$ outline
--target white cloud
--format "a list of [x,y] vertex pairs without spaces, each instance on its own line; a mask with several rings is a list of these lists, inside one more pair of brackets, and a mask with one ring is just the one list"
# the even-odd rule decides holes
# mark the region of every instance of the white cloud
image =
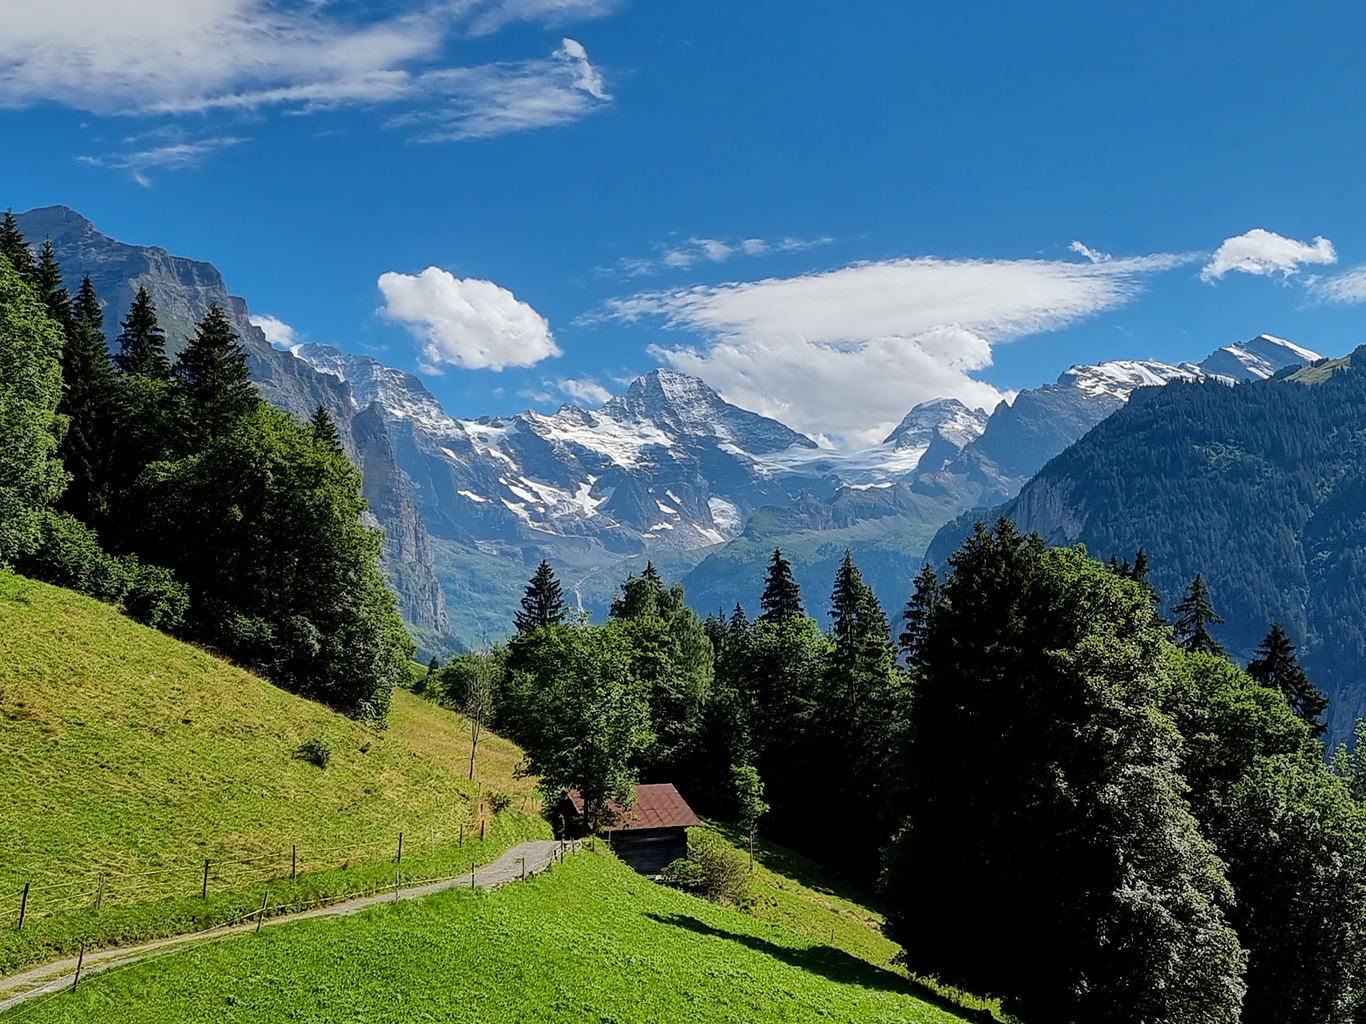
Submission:
[[277,348],[286,349],[295,344],[297,340],[297,334],[294,328],[276,317],[266,314],[250,314],[249,319],[251,324],[261,329],[268,342]]
[[971,407],[992,408],[1003,394],[971,375],[991,364],[993,344],[1026,335],[1056,329],[1126,303],[1140,291],[1144,277],[1190,261],[1192,256],[1163,254],[1083,263],[1063,260],[948,260],[929,257],[860,263],[840,269],[790,278],[642,293],[609,303],[604,316],[623,321],[658,316],[667,327],[693,330],[707,339],[699,346],[655,347],[654,354],[681,370],[703,377],[730,401],[777,418],[813,436],[832,435],[853,446],[878,441],[917,403],[935,397],[957,397]]
[[94,166],[128,171],[137,182],[147,188],[151,183],[150,172],[154,170],[177,170],[199,166],[207,156],[218,150],[243,143],[245,139],[234,136],[214,136],[196,139],[187,137],[180,131],[162,129],[125,140],[132,148],[101,156],[88,155],[77,157],[78,161]]
[[53,0],[44,4],[8,4],[0,37],[0,108],[53,102],[99,114],[183,114],[282,107],[304,113],[337,106],[408,103],[435,125],[426,138],[464,139],[561,123],[587,114],[609,100],[601,73],[578,42],[567,38],[550,58],[467,67],[442,66],[449,40],[461,34],[484,34],[515,20],[556,21],[605,13],[612,5],[604,0],[414,0],[403,13],[367,20],[344,16],[358,7],[308,0],[142,0],[132,5],[98,0]]
[[420,87],[441,98],[439,102],[393,120],[393,124],[417,124],[429,126],[418,138],[428,142],[473,139],[572,122],[603,108],[611,101],[600,70],[591,63],[582,44],[567,37],[548,59],[432,72],[420,77]]
[[554,384],[561,392],[577,402],[593,405],[600,405],[612,397],[612,392],[594,380],[586,379],[560,378]]
[[1343,304],[1355,304],[1366,302],[1366,264],[1347,270],[1341,274],[1325,278],[1311,279],[1308,285],[1311,292],[1324,301]]
[[1331,241],[1319,235],[1308,243],[1285,237],[1261,228],[1255,228],[1243,234],[1225,239],[1201,271],[1201,281],[1221,280],[1230,270],[1261,276],[1281,275],[1284,279],[1297,273],[1301,264],[1334,264],[1338,259]]
[[1077,253],[1094,263],[1105,262],[1111,259],[1111,255],[1091,248],[1078,240],[1075,240],[1069,244],[1069,250]]
[[561,24],[573,21],[599,17],[612,13],[620,4],[614,0],[502,0],[496,3],[477,5],[469,19],[469,34],[476,36],[491,34],[511,23],[519,21],[529,21],[547,24]]
[[747,238],[730,240],[694,236],[679,244],[662,244],[655,246],[658,258],[622,257],[617,264],[618,272],[625,277],[643,276],[657,273],[665,269],[689,269],[698,262],[722,263],[740,255],[755,257],[780,253],[791,253],[805,251],[830,244],[834,239],[827,237],[804,239],[788,237],[780,239]]
[[506,289],[486,280],[457,278],[448,271],[432,266],[415,276],[388,271],[377,280],[386,301],[381,313],[401,323],[421,343],[420,366],[425,372],[440,373],[442,365],[449,364],[471,369],[494,369],[531,366],[548,357],[561,355],[545,318]]

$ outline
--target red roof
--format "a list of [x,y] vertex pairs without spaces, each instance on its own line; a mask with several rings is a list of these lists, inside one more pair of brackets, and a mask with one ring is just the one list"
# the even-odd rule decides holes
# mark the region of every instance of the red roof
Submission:
[[[701,822],[672,784],[649,784],[636,787],[635,801],[629,809],[624,810],[614,801],[609,802],[608,808],[616,818],[616,822],[608,830],[627,830],[684,827],[697,826]],[[584,809],[583,798],[577,790],[570,790],[567,795],[578,813],[582,814]]]

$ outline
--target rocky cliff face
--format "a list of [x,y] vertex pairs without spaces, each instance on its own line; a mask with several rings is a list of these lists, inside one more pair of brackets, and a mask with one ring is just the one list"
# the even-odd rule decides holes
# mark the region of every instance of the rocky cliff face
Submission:
[[386,533],[384,568],[399,597],[404,616],[410,623],[441,632],[450,624],[441,591],[437,583],[423,523],[394,459],[381,416],[357,423],[363,408],[345,382],[269,345],[260,329],[250,323],[246,301],[229,294],[220,272],[209,263],[173,256],[160,248],[125,244],[102,234],[88,220],[64,206],[37,209],[16,216],[20,230],[35,245],[51,237],[67,286],[74,293],[87,274],[104,304],[107,336],[112,347],[123,318],[139,287],[145,287],[157,306],[159,320],[166,333],[169,353],[179,352],[213,302],[227,310],[247,352],[253,382],[265,400],[303,419],[323,404],[336,420],[344,449],[365,475],[365,491],[375,521]]

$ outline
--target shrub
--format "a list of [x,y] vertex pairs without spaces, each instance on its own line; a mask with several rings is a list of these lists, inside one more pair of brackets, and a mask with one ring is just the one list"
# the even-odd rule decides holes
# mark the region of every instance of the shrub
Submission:
[[307,741],[299,746],[294,754],[295,758],[305,760],[324,770],[328,766],[331,756],[331,750],[329,746],[324,740],[316,738]]
[[748,871],[744,855],[732,847],[719,835],[704,828],[687,829],[688,841],[688,857],[674,861],[665,868],[660,878],[667,884],[691,892],[717,903],[733,905],[743,904],[748,894]]
[[135,556],[128,556],[123,562],[131,577],[131,583],[121,602],[123,611],[135,620],[150,627],[172,632],[180,626],[189,604],[189,596],[186,587],[177,581],[171,571],[162,567],[140,564]]
[[513,796],[499,791],[490,790],[488,794],[488,800],[491,808],[495,815],[502,813],[510,808],[513,802]]
[[18,562],[17,568],[21,574],[110,603],[119,604],[126,614],[145,625],[169,631],[180,625],[189,602],[187,589],[176,581],[170,570],[140,563],[136,556],[118,557],[109,555],[100,545],[97,533],[70,515],[45,511],[41,520],[39,545]]

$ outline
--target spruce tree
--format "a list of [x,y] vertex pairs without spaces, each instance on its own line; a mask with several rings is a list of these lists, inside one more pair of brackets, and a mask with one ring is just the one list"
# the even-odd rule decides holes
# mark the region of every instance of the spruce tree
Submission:
[[790,563],[783,557],[780,550],[775,547],[772,561],[767,571],[766,585],[760,601],[762,612],[759,620],[776,624],[800,617],[805,614],[800,598],[800,589],[793,576]]
[[0,223],[0,255],[4,256],[21,279],[29,283],[34,281],[35,269],[31,250],[19,230],[12,209],[8,209]]
[[1176,642],[1189,652],[1220,656],[1224,654],[1223,649],[1209,632],[1208,625],[1224,623],[1223,619],[1215,612],[1202,573],[1197,573],[1182,601],[1172,608],[1178,617],[1173,626]]
[[530,633],[542,627],[562,623],[566,616],[561,586],[548,562],[543,559],[526,588],[525,595],[521,600],[521,611],[515,614],[515,623],[518,633]]
[[172,374],[179,390],[188,401],[191,428],[204,444],[226,433],[239,418],[252,408],[259,400],[249,378],[246,353],[240,344],[226,313],[215,302],[209,309],[172,369]]
[[750,624],[743,606],[738,601],[729,621],[728,628],[731,633],[736,633],[747,632],[750,628]]
[[1259,647],[1255,658],[1247,666],[1248,674],[1261,685],[1279,690],[1285,697],[1297,716],[1311,727],[1316,738],[1322,736],[1327,727],[1320,717],[1330,702],[1311,682],[1295,656],[1296,646],[1292,644],[1280,623],[1275,622]]
[[121,324],[122,331],[118,337],[120,352],[114,356],[114,362],[123,374],[165,379],[170,378],[171,366],[165,352],[165,336],[157,321],[156,308],[144,287],[140,286],[127,318]]
[[58,506],[85,522],[94,522],[104,508],[109,480],[109,458],[114,389],[114,378],[103,327],[103,314],[90,278],[85,276],[72,307],[72,328],[62,354],[64,392],[59,412],[68,417],[69,425],[60,447],[60,454],[72,479]]
[[63,282],[60,268],[51,239],[47,238],[40,253],[34,276],[34,289],[47,308],[50,317],[61,325],[69,338],[74,328],[74,323],[70,295]]
[[319,444],[336,453],[341,453],[342,449],[338,430],[334,421],[323,404],[319,404],[310,421],[313,439]]
[[914,580],[915,590],[903,613],[904,629],[898,639],[900,649],[911,663],[915,663],[928,629],[930,617],[939,600],[941,590],[939,577],[928,561]]

